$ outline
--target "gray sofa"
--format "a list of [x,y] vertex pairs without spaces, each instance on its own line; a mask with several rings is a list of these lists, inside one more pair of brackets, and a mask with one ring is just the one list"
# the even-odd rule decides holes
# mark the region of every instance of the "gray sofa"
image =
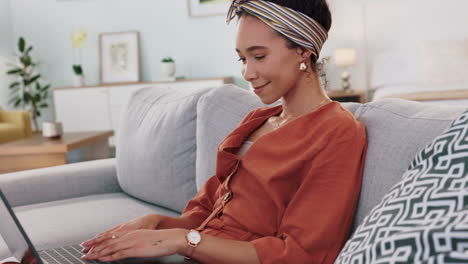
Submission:
[[[249,111],[263,105],[254,94],[231,85],[221,87],[203,89],[144,88],[134,93],[122,115],[121,130],[117,132],[117,154],[115,159],[100,160],[0,175],[0,187],[11,202],[19,218],[32,240],[39,249],[80,242],[117,224],[148,213],[157,213],[175,216],[179,214],[188,200],[193,196],[207,178],[214,174],[217,144],[228,134]],[[467,108],[459,106],[439,106],[395,99],[388,99],[367,104],[347,103],[342,104],[362,122],[366,124],[368,136],[368,148],[362,188],[354,226],[360,223],[369,212],[401,177],[416,153],[449,126],[452,120]]]

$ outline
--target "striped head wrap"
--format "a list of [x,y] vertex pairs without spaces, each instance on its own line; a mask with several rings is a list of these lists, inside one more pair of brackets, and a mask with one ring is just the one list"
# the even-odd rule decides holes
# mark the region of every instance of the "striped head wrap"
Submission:
[[242,10],[256,17],[292,41],[305,48],[309,49],[312,53],[315,59],[318,59],[322,47],[328,37],[328,33],[317,21],[302,13],[289,8],[271,2],[260,0],[233,0],[227,15],[227,23],[231,22]]

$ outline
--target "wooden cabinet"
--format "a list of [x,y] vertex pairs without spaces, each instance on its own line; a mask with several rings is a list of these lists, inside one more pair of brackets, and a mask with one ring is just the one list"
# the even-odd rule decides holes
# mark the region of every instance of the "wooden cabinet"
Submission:
[[[97,86],[61,88],[57,88],[53,89],[53,98],[55,113],[55,119],[63,123],[63,128],[65,132],[77,132],[111,130],[117,131],[119,126],[120,114],[130,97],[132,93],[139,89],[150,86],[157,87],[170,87],[175,89],[183,87],[187,87],[199,88],[220,86],[227,83],[232,83],[232,78],[214,78],[212,79],[190,79],[172,82],[158,82],[129,84],[102,86]],[[113,136],[110,140],[111,145],[115,145],[115,140]]]
[[90,89],[77,89],[55,90],[53,91],[56,120],[63,122],[64,130],[66,132],[78,132],[94,130],[110,130],[111,128],[109,103],[109,97],[108,88],[98,87]]

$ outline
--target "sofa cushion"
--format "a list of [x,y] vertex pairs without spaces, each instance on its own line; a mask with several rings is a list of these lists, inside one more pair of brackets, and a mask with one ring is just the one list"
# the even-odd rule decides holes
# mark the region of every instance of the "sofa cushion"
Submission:
[[369,214],[358,228],[353,236],[347,243],[335,263],[432,263],[431,259],[441,262],[466,263],[468,257],[466,253],[460,259],[454,252],[464,253],[468,248],[468,179],[467,175],[468,153],[468,111],[455,120],[447,131],[435,139],[415,156],[408,169],[401,179]]
[[175,89],[170,87],[149,87],[137,91],[133,94],[121,116],[121,120],[116,149],[117,175],[121,188],[127,193],[142,200],[177,211],[182,211],[189,199],[193,198],[196,192],[195,175],[196,137],[196,120],[197,112],[196,107],[199,97],[211,88],[191,88],[187,87]]
[[[158,213],[170,216],[178,216],[176,212],[152,205],[132,198],[125,194],[121,193],[102,194],[45,203],[16,207],[14,209],[21,223],[31,240],[38,250],[65,245],[70,245],[79,243],[103,231],[122,223],[149,213]],[[5,250],[5,245],[0,243],[0,258]]]
[[368,141],[368,147],[361,191],[360,198],[354,223],[354,229],[369,212],[401,177],[409,165],[414,155],[446,129],[454,119],[462,113],[466,108],[461,106],[438,106],[399,99],[385,99],[380,101],[361,105],[354,113],[358,120],[366,125]]
[[256,108],[265,106],[256,95],[248,91],[233,85],[227,85],[222,87],[216,88],[201,96],[197,109],[197,147],[196,174],[197,176],[196,183],[199,190],[207,179],[214,175],[215,169],[217,148],[219,144],[239,123],[249,112]]

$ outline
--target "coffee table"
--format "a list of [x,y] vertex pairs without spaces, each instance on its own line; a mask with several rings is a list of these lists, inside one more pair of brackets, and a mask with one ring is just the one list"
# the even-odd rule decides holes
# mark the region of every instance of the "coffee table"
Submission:
[[91,160],[106,158],[110,158],[110,149],[108,141],[109,137],[113,136],[114,131],[90,131],[88,132],[72,132],[64,133],[60,139],[51,139],[45,138],[39,133],[34,133],[31,137],[2,144],[0,144],[0,174],[10,172],[61,165],[69,163]]

